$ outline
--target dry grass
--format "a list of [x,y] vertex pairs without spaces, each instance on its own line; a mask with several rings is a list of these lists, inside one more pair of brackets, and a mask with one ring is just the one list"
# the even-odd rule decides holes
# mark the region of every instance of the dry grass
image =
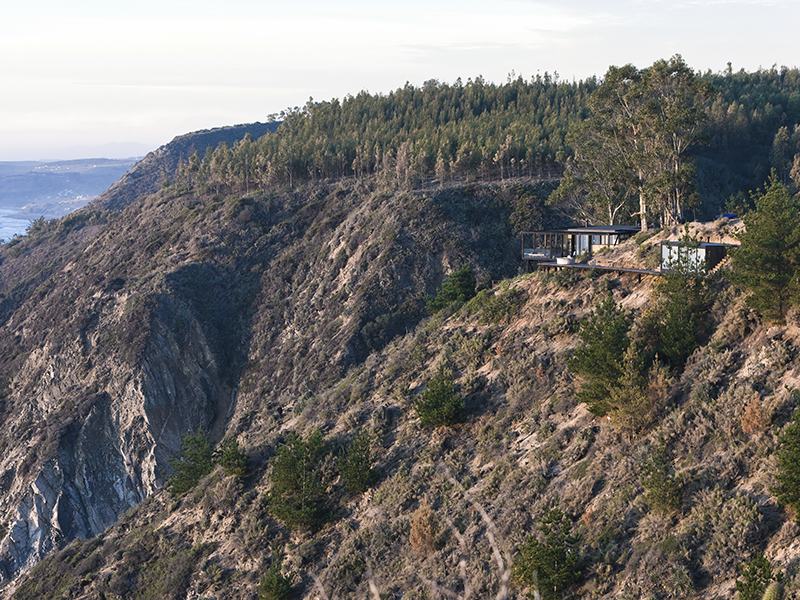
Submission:
[[439,524],[436,516],[433,510],[427,501],[423,501],[415,513],[412,518],[411,530],[409,538],[409,542],[414,551],[423,556],[427,556],[433,553],[436,548],[436,541]]
[[759,435],[765,432],[770,426],[770,420],[767,412],[763,405],[760,395],[757,391],[746,406],[741,417],[741,426],[744,433],[750,435]]

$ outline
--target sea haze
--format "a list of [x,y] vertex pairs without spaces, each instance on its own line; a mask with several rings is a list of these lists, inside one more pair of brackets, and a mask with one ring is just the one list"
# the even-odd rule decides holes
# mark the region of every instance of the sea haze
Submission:
[[86,159],[46,162],[27,161],[13,162],[0,162],[0,238],[7,241],[16,234],[24,234],[30,222],[40,217],[48,219],[61,217],[83,206],[115,182],[137,162],[138,158],[121,159]]

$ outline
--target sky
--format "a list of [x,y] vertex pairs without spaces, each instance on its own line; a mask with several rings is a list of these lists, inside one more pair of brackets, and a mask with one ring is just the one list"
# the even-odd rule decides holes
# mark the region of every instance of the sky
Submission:
[[270,114],[314,100],[329,100],[360,92],[387,93],[408,83],[419,85],[430,79],[450,83],[480,76],[500,84],[512,73],[528,78],[549,72],[569,81],[604,75],[609,66],[631,63],[640,68],[679,53],[695,71],[724,72],[729,61],[735,71],[799,65],[796,25],[800,22],[800,0],[407,0],[401,3],[378,0],[298,0],[279,2],[268,0],[138,0],[132,3],[103,0],[3,0],[0,44],[0,161],[141,156],[183,133],[220,126],[266,120]]

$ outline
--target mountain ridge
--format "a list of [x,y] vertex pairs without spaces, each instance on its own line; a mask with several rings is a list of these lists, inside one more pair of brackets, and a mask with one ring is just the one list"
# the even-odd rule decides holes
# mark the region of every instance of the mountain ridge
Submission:
[[120,210],[140,196],[156,192],[166,176],[168,181],[173,176],[181,161],[187,161],[194,152],[204,153],[207,147],[215,148],[224,141],[230,145],[249,134],[256,138],[276,130],[280,123],[257,123],[219,127],[176,136],[172,141],[148,154],[123,176],[87,206],[87,210]]
[[[660,279],[566,269],[523,275],[519,232],[565,227],[577,218],[576,207],[552,201],[556,179],[536,178],[511,155],[511,135],[491,139],[507,148],[460,149],[427,147],[422,116],[408,104],[404,113],[420,119],[415,150],[397,119],[389,147],[362,164],[350,131],[334,140],[335,106],[311,106],[267,136],[248,142],[248,125],[183,136],[148,156],[90,206],[60,220],[33,223],[28,235],[0,247],[0,596],[20,598],[251,598],[284,573],[298,597],[524,597],[537,593],[525,572],[526,549],[549,543],[542,529],[561,513],[578,563],[563,592],[586,598],[711,598],[732,594],[741,567],[763,555],[782,572],[787,598],[800,591],[795,520],[774,494],[781,440],[797,402],[799,333],[795,311],[784,326],[771,327],[752,311],[723,268],[703,284],[701,331],[693,331],[685,356],[641,358],[668,348],[662,342],[672,308]],[[572,361],[583,347],[586,317],[614,307],[639,345],[613,359],[630,370],[624,385],[609,388],[610,413],[586,405],[585,382]],[[660,242],[688,236],[731,240],[742,223],[725,218],[643,232],[601,258],[645,266],[660,259]],[[772,109],[764,122],[754,107],[761,143],[747,158],[762,167],[768,137],[783,142],[771,159],[791,181],[793,135]],[[163,486],[186,459],[185,443],[208,437],[206,468],[186,494]],[[423,403],[436,377],[439,391],[464,407],[438,428],[423,425]],[[466,268],[475,278],[468,295],[435,313],[435,296]],[[292,452],[307,453],[299,468],[314,493],[297,512],[287,465]],[[358,439],[369,443],[360,457],[366,489],[353,490],[343,469]],[[214,466],[225,448],[250,465],[244,473]],[[408,88],[391,100],[461,91],[432,85],[423,90]],[[740,108],[735,127],[718,119],[717,132],[747,137]],[[210,137],[226,142],[199,159]],[[721,102],[708,109],[721,120],[729,112]],[[478,111],[470,135],[478,136],[485,112]],[[254,146],[266,161],[251,171]],[[435,113],[453,128],[458,121],[442,110]],[[489,91],[501,96],[522,81]],[[303,142],[303,161],[291,151]]]

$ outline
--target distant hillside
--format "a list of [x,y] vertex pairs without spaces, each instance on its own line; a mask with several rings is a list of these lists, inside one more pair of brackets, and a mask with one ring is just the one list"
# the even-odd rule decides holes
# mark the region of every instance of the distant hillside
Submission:
[[24,234],[31,222],[39,218],[54,219],[62,217],[82,207],[116,181],[135,164],[135,159],[110,160],[106,159],[82,159],[78,160],[46,162],[0,162],[0,239],[9,240],[15,236]]
[[200,131],[179,136],[167,144],[150,153],[90,205],[89,209],[105,209],[120,210],[141,196],[157,191],[165,179],[170,181],[182,160],[186,162],[194,152],[204,153],[208,147],[216,148],[222,141],[230,145],[249,134],[257,139],[268,132],[276,130],[280,123],[254,123],[250,124],[224,127]]
[[21,208],[27,205],[53,203],[83,197],[95,197],[116,181],[136,163],[133,159],[85,159],[79,160],[44,163],[0,163],[0,208]]
[[6,177],[25,173],[31,170],[35,167],[45,164],[41,161],[0,161],[0,177]]

